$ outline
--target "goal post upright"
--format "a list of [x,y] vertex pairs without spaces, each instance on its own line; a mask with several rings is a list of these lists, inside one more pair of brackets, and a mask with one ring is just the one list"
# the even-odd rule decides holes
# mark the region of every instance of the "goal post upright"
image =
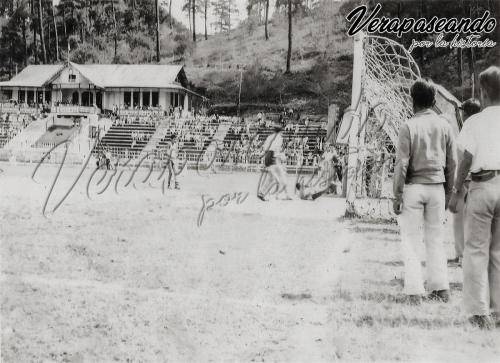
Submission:
[[346,216],[351,216],[355,214],[354,204],[358,187],[358,170],[360,139],[359,141],[361,115],[364,110],[362,106],[362,77],[364,65],[364,53],[363,49],[365,37],[364,32],[360,32],[354,36],[353,59],[352,89],[350,111],[351,109],[351,119],[349,132],[348,149],[347,174],[346,209]]

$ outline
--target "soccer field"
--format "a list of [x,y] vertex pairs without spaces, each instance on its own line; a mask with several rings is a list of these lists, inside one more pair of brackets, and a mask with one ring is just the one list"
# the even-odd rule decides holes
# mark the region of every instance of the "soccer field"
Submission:
[[[102,172],[93,176],[91,168],[85,171],[68,196],[54,213],[50,212],[72,184],[80,171],[79,167],[64,166],[48,202],[45,215],[41,212],[58,166],[42,165],[34,179],[30,178],[35,165],[0,164],[2,362],[50,361],[64,362],[139,361],[143,362],[184,361],[287,361],[310,362],[339,360],[499,361],[500,353],[500,331],[481,332],[467,325],[461,307],[461,270],[455,267],[449,269],[453,300],[448,304],[425,302],[419,307],[405,305],[401,290],[402,266],[397,225],[343,220],[344,199],[327,196],[313,202],[300,200],[260,202],[255,195],[259,177],[258,173],[208,174],[189,170],[179,175],[181,190],[163,190],[158,183],[141,182],[147,171],[142,169],[135,177],[135,185],[124,186],[131,172],[123,175],[115,190],[116,175],[105,191],[95,185]],[[239,199],[221,198],[228,193],[248,197]],[[447,246],[450,257],[454,254],[450,236]],[[204,210],[203,219],[199,227],[200,212]]]

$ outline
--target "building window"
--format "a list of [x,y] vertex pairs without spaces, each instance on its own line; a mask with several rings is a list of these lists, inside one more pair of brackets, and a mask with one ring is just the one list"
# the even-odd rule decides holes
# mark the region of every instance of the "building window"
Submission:
[[72,95],[72,104],[74,105],[78,105],[79,103],[79,93],[76,91],[74,91]]
[[149,91],[143,91],[142,98],[142,102],[143,106],[150,106],[150,95]]
[[158,107],[159,105],[159,92],[155,91],[157,92],[152,92],[152,101],[151,103],[153,107]]
[[43,91],[38,91],[36,92],[37,102],[38,104],[42,104],[43,102]]
[[18,93],[18,102],[20,103],[24,103],[25,101],[26,94],[25,90],[19,90]]
[[81,98],[81,102],[82,106],[91,106],[93,103],[93,95],[91,92],[87,91],[85,91],[84,93],[83,91]]
[[76,81],[76,74],[69,74],[68,79],[69,82],[71,83],[75,83]]
[[51,103],[51,91],[45,91],[45,99],[46,103]]
[[133,97],[133,106],[135,107],[139,106],[140,102],[139,96],[140,98],[140,93],[136,91],[137,92],[133,92],[132,99]]
[[30,90],[31,91],[27,91],[27,103],[29,104],[33,104],[34,102],[34,91]]
[[10,101],[8,100],[12,99],[12,90],[2,90],[1,97],[2,100],[5,101]]
[[131,104],[131,92],[129,91],[125,91],[124,94],[124,102],[125,106],[130,106]]

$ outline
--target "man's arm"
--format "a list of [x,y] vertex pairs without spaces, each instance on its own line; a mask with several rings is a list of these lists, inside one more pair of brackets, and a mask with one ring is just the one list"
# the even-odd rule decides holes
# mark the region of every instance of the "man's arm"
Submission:
[[465,150],[462,155],[458,168],[455,183],[455,189],[451,195],[450,200],[448,206],[449,210],[453,213],[457,213],[458,211],[457,207],[459,194],[463,187],[464,182],[469,172],[470,168],[472,164],[473,155],[469,152]]
[[462,156],[458,167],[456,180],[455,181],[455,189],[458,191],[462,190],[463,186],[468,174],[469,174],[470,168],[472,164],[473,155],[465,149]]
[[458,193],[462,191],[464,182],[466,179],[471,167],[477,143],[476,143],[473,132],[474,131],[471,127],[472,123],[467,122],[462,129],[458,138],[458,142],[460,151],[460,160],[454,185],[455,189],[451,196],[448,207],[451,212],[457,213]]
[[401,201],[409,164],[410,156],[410,134],[408,126],[405,124],[401,126],[398,140],[398,144],[394,174],[393,191],[395,200]]
[[457,164],[457,154],[455,138],[452,130],[449,126],[448,139],[446,146],[446,164],[444,172],[445,172],[445,193],[447,196],[451,195],[452,190],[455,180],[455,175]]

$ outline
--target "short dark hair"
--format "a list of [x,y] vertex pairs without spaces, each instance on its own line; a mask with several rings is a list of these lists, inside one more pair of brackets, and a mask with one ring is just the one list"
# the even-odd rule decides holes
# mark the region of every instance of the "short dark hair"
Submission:
[[460,108],[463,110],[464,114],[464,118],[467,118],[481,111],[481,105],[479,100],[475,98],[470,98],[463,102]]
[[480,73],[479,78],[479,83],[482,90],[487,93],[490,100],[495,101],[500,101],[500,67],[496,66],[491,66],[484,71]]
[[301,186],[301,183],[296,183],[295,188],[298,190],[300,190]]
[[435,105],[435,94],[436,92],[434,87],[430,81],[424,79],[420,79],[415,82],[412,86],[410,91],[414,106],[420,108],[429,108]]

